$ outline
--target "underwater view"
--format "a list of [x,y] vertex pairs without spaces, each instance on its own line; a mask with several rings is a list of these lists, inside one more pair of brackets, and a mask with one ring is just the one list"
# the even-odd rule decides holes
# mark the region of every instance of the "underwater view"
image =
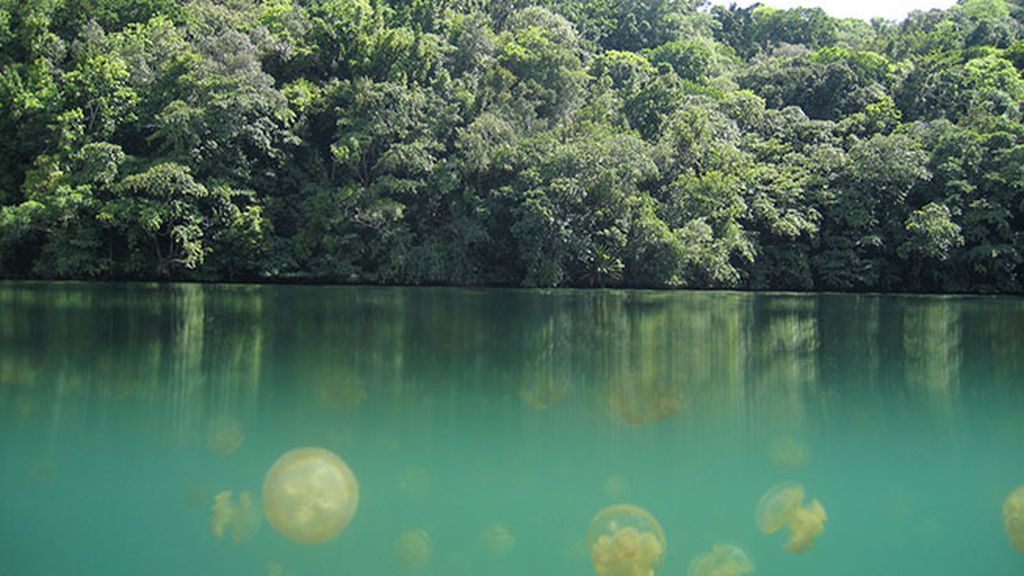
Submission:
[[757,293],[4,282],[0,292],[0,576],[95,575],[516,575],[677,576],[931,574],[1024,574],[1024,363],[1024,298]]

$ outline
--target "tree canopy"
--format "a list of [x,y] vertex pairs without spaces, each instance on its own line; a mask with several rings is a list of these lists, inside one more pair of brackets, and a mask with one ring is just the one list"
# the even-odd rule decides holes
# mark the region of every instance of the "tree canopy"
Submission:
[[962,0],[949,10],[915,11],[902,22],[835,19],[818,9],[712,6],[695,0],[0,0],[0,278],[228,280],[307,280],[368,283],[974,292],[1024,291],[1024,5],[1015,0]]

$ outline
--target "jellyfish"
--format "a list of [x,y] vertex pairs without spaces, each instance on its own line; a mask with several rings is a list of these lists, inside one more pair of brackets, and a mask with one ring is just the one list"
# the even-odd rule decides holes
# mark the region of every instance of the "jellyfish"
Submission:
[[509,555],[512,551],[515,545],[515,538],[508,528],[504,524],[498,523],[494,523],[481,533],[481,542],[484,550],[494,557],[503,557]]
[[242,492],[237,503],[232,500],[233,491],[223,491],[215,495],[210,524],[211,530],[215,537],[223,538],[230,528],[233,543],[240,543],[250,540],[257,532],[261,524],[260,513],[251,493],[247,491]]
[[754,570],[754,564],[746,552],[741,548],[735,545],[724,543],[715,543],[711,550],[696,557],[691,563],[687,572],[688,576],[741,576]]
[[423,496],[429,492],[432,483],[431,472],[429,468],[421,465],[411,465],[402,470],[398,479],[398,487],[405,493],[414,497],[419,497]]
[[787,470],[799,468],[805,465],[810,458],[810,449],[805,443],[791,436],[780,436],[772,439],[769,446],[770,457],[775,468],[782,470]]
[[606,508],[597,513],[591,522],[587,535],[587,543],[597,576],[653,576],[664,561],[666,554],[665,535],[658,521],[646,510],[637,506],[628,504],[618,504]]
[[429,533],[420,527],[403,532],[396,540],[394,544],[394,554],[402,568],[408,570],[418,570],[424,568],[430,561],[432,554],[432,543]]
[[367,387],[363,381],[351,375],[347,375],[335,380],[325,380],[321,382],[316,391],[316,399],[319,406],[327,410],[344,411],[351,411],[360,407],[368,396]]
[[267,568],[267,576],[284,576],[285,573],[284,568],[282,565],[276,562],[269,562]]
[[304,447],[291,450],[279,458],[268,471],[263,486],[263,503],[267,519],[276,530],[289,539],[301,543],[320,543],[328,541],[342,532],[349,524],[358,509],[359,487],[355,476],[345,462],[336,454],[321,448]]
[[1012,546],[1018,551],[1024,553],[1024,484],[1014,490],[1005,500],[1002,508],[1004,520],[1004,526]]
[[533,384],[520,387],[519,394],[522,401],[536,411],[546,411],[553,407],[567,394],[569,388],[567,380],[562,379],[549,378],[543,379]]
[[620,384],[612,387],[609,396],[609,401],[619,420],[630,426],[639,427],[664,420],[682,411],[685,405],[681,387],[670,385],[658,385],[640,384],[634,385]]
[[805,493],[803,487],[794,483],[784,483],[769,490],[763,495],[759,503],[757,513],[757,523],[762,532],[770,535],[787,525],[790,531],[790,537],[784,545],[785,550],[798,554],[805,552],[813,546],[814,540],[823,530],[827,517],[825,510],[818,500],[813,500],[809,505],[803,506]]
[[206,436],[206,448],[212,452],[219,454],[230,454],[238,450],[244,442],[245,438],[245,429],[241,422],[233,418],[221,418],[213,421],[208,428]]
[[785,546],[788,551],[799,554],[808,550],[813,546],[814,540],[823,530],[827,517],[825,510],[818,500],[813,500],[808,506],[799,508],[795,510],[789,521],[789,525],[792,533]]

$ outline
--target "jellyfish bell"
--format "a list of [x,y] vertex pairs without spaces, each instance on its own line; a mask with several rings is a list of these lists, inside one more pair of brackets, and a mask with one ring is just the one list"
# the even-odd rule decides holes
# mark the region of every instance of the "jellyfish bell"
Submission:
[[233,418],[220,418],[211,422],[207,430],[206,439],[206,446],[209,451],[219,454],[230,454],[236,451],[243,445],[245,438],[245,428],[241,422]]
[[791,436],[780,436],[772,439],[769,446],[769,450],[770,458],[774,467],[781,470],[786,470],[799,468],[805,465],[810,459],[810,448],[803,442]]
[[753,562],[745,550],[736,545],[725,543],[715,543],[710,551],[705,552],[694,558],[689,567],[687,576],[740,576],[752,572],[755,567]]
[[524,404],[528,405],[536,411],[545,411],[550,409],[560,402],[564,396],[568,393],[569,388],[568,381],[564,379],[548,378],[550,379],[544,379],[529,385],[524,385],[520,387],[519,392],[520,397]]
[[323,543],[340,534],[349,524],[357,510],[359,498],[359,487],[355,476],[349,467],[337,454],[321,448],[305,447],[291,450],[279,458],[268,471],[263,487],[263,504],[267,519],[276,530],[287,538],[300,543]]
[[509,555],[514,548],[516,540],[512,533],[504,524],[498,523],[494,523],[481,533],[481,543],[485,551],[491,555],[497,557],[503,557]]
[[795,483],[783,483],[770,489],[764,494],[759,502],[756,517],[758,526],[763,533],[768,534],[774,533],[786,525],[790,516],[801,504],[805,496],[803,487]]
[[432,554],[432,543],[429,533],[420,527],[406,531],[399,535],[394,544],[394,555],[400,566],[406,570],[418,570],[424,568],[430,561]]
[[1011,545],[1019,552],[1024,553],[1024,485],[1020,485],[1005,500],[1002,508],[1004,521],[1005,530],[1010,540]]
[[616,504],[599,511],[592,520],[587,533],[587,545],[590,551],[595,570],[598,576],[652,576],[663,563],[666,555],[666,543],[663,529],[651,513],[641,507],[629,504]]
[[611,387],[608,400],[614,412],[614,416],[621,422],[632,427],[639,427],[662,421],[681,412],[686,406],[681,387],[665,386],[649,386],[626,384],[618,384]]
[[762,497],[759,503],[756,518],[760,530],[768,535],[786,527],[790,529],[790,537],[783,547],[788,551],[799,554],[809,550],[813,545],[815,539],[823,530],[828,517],[824,508],[818,500],[813,500],[809,505],[803,506],[805,494],[803,487],[794,483],[784,483],[769,489]]
[[401,491],[410,496],[417,497],[421,497],[427,494],[430,490],[432,482],[431,473],[430,469],[421,465],[410,465],[403,469],[399,475],[397,483]]
[[261,524],[261,517],[258,507],[249,491],[243,491],[240,495],[238,501],[233,501],[233,491],[223,491],[214,496],[214,503],[211,509],[212,514],[210,522],[211,531],[216,538],[223,538],[230,532],[232,541],[237,544],[250,540],[258,531]]
[[346,375],[336,380],[324,380],[318,386],[316,392],[316,402],[322,409],[334,411],[354,411],[364,403],[368,396],[366,384],[360,379],[351,375]]

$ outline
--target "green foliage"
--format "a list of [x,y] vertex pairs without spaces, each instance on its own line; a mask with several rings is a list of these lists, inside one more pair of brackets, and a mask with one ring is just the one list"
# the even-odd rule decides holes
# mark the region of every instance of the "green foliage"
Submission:
[[260,207],[251,203],[251,194],[235,191],[225,186],[219,186],[209,189],[196,181],[188,169],[178,164],[162,163],[126,177],[113,190],[113,198],[102,204],[96,217],[110,228],[113,235],[124,242],[125,253],[116,255],[127,274],[164,277],[199,270],[206,262],[209,255],[218,253],[218,249],[231,249],[230,258],[242,258],[232,262],[221,262],[220,274],[235,278],[241,271],[250,272],[257,259],[262,231]]
[[508,89],[513,97],[532,104],[538,116],[555,123],[567,117],[577,105],[583,94],[585,75],[580,57],[578,39],[572,25],[567,20],[540,7],[530,7],[514,14],[508,19],[509,30],[499,40],[497,59],[503,69],[507,70],[513,79]]
[[964,242],[960,226],[953,221],[951,211],[944,205],[932,202],[913,212],[908,218],[906,222],[907,239],[898,250],[900,257],[910,259],[921,258],[935,262],[943,262],[948,260],[952,249],[962,246]]
[[1024,38],[1019,1],[963,0],[951,9],[912,13],[904,22],[838,20],[818,9],[714,6],[691,0],[505,0],[485,2],[421,0],[0,0],[0,277],[218,279],[302,278],[348,282],[852,290],[1017,291],[1024,289]]
[[650,59],[655,64],[665,63],[671,65],[676,74],[683,79],[698,83],[705,83],[722,72],[719,62],[720,57],[713,42],[707,39],[697,40],[675,41],[664,44],[650,51]]

